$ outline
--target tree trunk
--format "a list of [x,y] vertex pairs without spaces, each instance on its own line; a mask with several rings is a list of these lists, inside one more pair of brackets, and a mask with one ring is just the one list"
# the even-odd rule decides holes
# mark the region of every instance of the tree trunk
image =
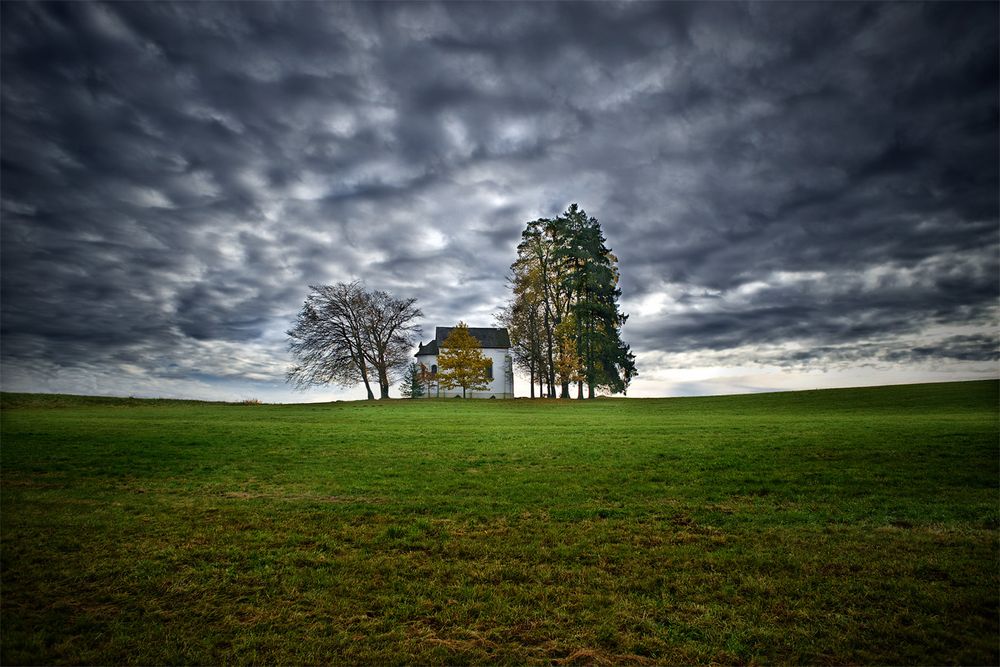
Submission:
[[[581,320],[581,313],[578,312],[575,319],[576,337],[576,350],[578,354],[578,359],[583,340],[582,329],[583,324]],[[582,379],[577,381],[577,400],[583,400],[583,384]],[[580,267],[579,258],[574,257],[574,271],[578,276],[580,272]],[[586,297],[586,290],[584,290],[584,300]],[[578,374],[582,369],[578,368],[577,370]],[[578,299],[580,298],[578,294]]]
[[553,327],[559,323],[552,312],[552,297],[548,274],[549,268],[547,259],[542,250],[536,251],[539,265],[544,311],[544,326],[546,337],[547,354],[548,364],[546,380],[549,398],[555,398],[555,377]]
[[368,376],[368,371],[367,360],[360,339],[356,333],[353,336],[352,356],[356,354],[356,365],[358,366],[367,394],[367,400],[374,400],[374,396]]
[[[593,325],[593,312],[591,309],[587,322],[584,323],[584,330],[586,334],[584,349],[585,356],[584,367],[584,375],[588,389],[588,398],[593,399],[593,384],[596,372],[594,366],[594,359],[593,342],[594,338]],[[589,291],[588,298],[590,298]]]
[[553,334],[549,312],[549,307],[546,303],[545,310],[544,322],[546,333],[547,352],[548,365],[546,382],[548,387],[548,398],[555,398],[554,389],[554,349]]
[[387,370],[384,366],[380,366],[378,370],[380,393],[380,399],[389,399],[389,386],[390,386],[387,375]]
[[368,377],[367,367],[362,360],[361,367],[361,374],[366,391],[368,400],[374,400],[374,396]]
[[530,398],[533,399],[535,398],[534,386],[535,376],[534,364],[532,361],[529,365],[529,378]]
[[564,380],[561,384],[561,388],[560,397],[562,399],[570,399],[569,386],[569,382]]

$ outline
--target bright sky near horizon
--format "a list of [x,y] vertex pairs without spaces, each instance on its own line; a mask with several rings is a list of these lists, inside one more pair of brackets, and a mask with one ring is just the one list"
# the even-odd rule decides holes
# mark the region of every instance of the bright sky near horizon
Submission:
[[573,201],[599,220],[621,265],[625,339],[636,353],[639,372],[629,396],[690,395],[998,377],[999,250],[998,3],[315,3],[32,3],[2,3],[1,356],[3,390],[300,402],[364,397],[361,388],[294,391],[283,381],[289,359],[284,336],[311,285],[363,278],[369,287],[419,299],[427,341],[436,326],[488,326],[509,292],[504,279],[526,220],[559,214]]

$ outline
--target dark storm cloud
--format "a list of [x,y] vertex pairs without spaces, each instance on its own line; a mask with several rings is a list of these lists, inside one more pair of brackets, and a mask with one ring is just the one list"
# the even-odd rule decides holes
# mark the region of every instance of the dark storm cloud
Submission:
[[600,219],[621,264],[628,337],[638,353],[730,355],[734,363],[754,360],[747,349],[768,348],[767,363],[996,361],[998,202],[998,8],[996,4],[378,3],[351,4],[253,3],[2,3],[2,334],[6,377],[91,373],[281,381],[282,335],[309,285],[354,278],[420,301],[430,327],[463,319],[485,326],[506,295],[504,277],[525,220],[558,213],[572,200]]

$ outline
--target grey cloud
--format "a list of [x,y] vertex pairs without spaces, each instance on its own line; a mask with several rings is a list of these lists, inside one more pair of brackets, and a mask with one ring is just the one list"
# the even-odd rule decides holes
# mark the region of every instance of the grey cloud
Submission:
[[[27,376],[47,368],[77,369],[75,377],[139,368],[151,377],[280,380],[283,330],[310,284],[355,278],[419,299],[431,325],[485,316],[506,296],[504,278],[525,220],[558,213],[573,200],[600,219],[620,262],[626,304],[668,293],[674,305],[652,314],[635,311],[625,330],[636,351],[717,354],[759,345],[809,344],[814,358],[901,363],[931,359],[995,361],[995,338],[964,329],[996,327],[998,273],[998,7],[988,3],[747,3],[258,3],[2,3],[2,324],[4,365]],[[247,351],[248,364],[211,360],[236,346]],[[922,346],[919,338],[943,327],[964,331]],[[918,341],[909,351],[872,342],[896,336]]]

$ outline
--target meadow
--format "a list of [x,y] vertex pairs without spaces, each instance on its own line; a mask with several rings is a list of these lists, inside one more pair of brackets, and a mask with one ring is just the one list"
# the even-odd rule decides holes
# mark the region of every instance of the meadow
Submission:
[[0,661],[4,664],[473,664],[770,663],[847,664],[998,664],[998,608],[1000,537],[998,382],[989,381],[701,398],[571,401],[403,401],[264,406],[3,393],[0,462]]

